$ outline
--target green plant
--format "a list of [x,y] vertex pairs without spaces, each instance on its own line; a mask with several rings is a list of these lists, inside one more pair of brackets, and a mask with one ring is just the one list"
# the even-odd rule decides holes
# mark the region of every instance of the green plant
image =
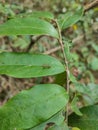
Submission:
[[[25,90],[21,92],[8,101],[5,105],[0,108],[0,130],[63,130],[67,130],[71,129],[73,130],[77,130],[78,128],[88,130],[88,124],[91,120],[90,113],[94,113],[92,115],[94,119],[93,120],[95,124],[92,124],[91,127],[93,129],[97,129],[97,118],[95,113],[93,109],[98,113],[97,109],[97,105],[90,106],[80,111],[78,108],[77,102],[81,96],[85,102],[89,105],[95,104],[98,100],[96,96],[98,92],[97,87],[93,84],[88,86],[88,88],[84,85],[77,82],[76,78],[70,73],[70,68],[69,61],[72,61],[72,54],[70,51],[70,43],[69,43],[63,39],[61,32],[65,29],[71,26],[81,19],[83,12],[83,8],[79,8],[75,13],[69,12],[56,19],[54,17],[50,12],[35,12],[28,15],[17,15],[15,18],[11,19],[5,23],[0,25],[0,35],[47,35],[57,39],[59,44],[60,44],[64,60],[63,64],[57,59],[53,57],[47,55],[41,54],[19,53],[11,52],[0,52],[0,74],[5,74],[9,76],[20,78],[43,77],[41,76],[57,75],[59,81],[59,75],[64,76],[65,74],[65,80],[61,84],[65,83],[65,88],[59,84],[45,84],[37,85],[33,87],[29,90]],[[72,111],[76,113],[77,115],[70,115],[69,117],[69,104],[72,110]],[[92,93],[93,98],[88,94],[96,88],[96,94]],[[74,87],[74,90],[70,88],[70,83],[71,81]],[[78,124],[73,120],[78,119]],[[83,117],[77,117],[78,114]],[[88,101],[88,97],[91,99]],[[88,108],[89,112],[86,112]],[[86,115],[82,116],[82,113]],[[86,118],[87,120],[85,124]]]

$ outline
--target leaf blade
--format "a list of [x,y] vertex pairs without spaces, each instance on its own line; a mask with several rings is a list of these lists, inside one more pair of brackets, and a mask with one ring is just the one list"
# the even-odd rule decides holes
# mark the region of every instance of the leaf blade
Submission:
[[21,53],[5,52],[1,53],[0,54],[0,74],[5,74],[9,76],[21,78],[39,77],[43,76],[54,75],[65,71],[65,70],[64,66],[59,62],[61,61],[59,61],[53,57],[43,54],[35,54]]
[[63,18],[59,20],[59,24],[62,30],[67,28],[71,26],[77,22],[79,21],[83,14],[83,9],[82,8],[80,9],[73,14],[72,12],[69,12],[65,14],[64,18]]
[[28,129],[35,126],[40,124],[41,123],[45,121],[62,109],[67,103],[68,101],[68,95],[63,88],[58,85],[54,84],[46,84],[42,85],[37,85],[29,90],[25,90],[21,92],[14,97],[10,100],[5,105],[0,108],[0,129],[3,130],[12,130],[16,128],[17,129]]
[[92,130],[97,130],[98,128],[98,105],[93,105],[95,106],[90,106],[82,108],[81,111],[83,114],[83,116],[82,117],[76,116],[78,115],[73,114],[70,116],[69,117],[69,125],[75,127],[76,126],[80,128],[82,130],[89,130],[89,128]]
[[7,22],[0,25],[0,35],[48,35],[53,37],[58,38],[58,34],[56,30],[50,23],[38,18],[26,17],[24,18],[15,18],[8,21]]
[[53,19],[54,19],[54,15],[50,12],[46,11],[34,11],[30,13],[22,13],[16,16],[19,17],[26,17],[27,16],[40,18]]

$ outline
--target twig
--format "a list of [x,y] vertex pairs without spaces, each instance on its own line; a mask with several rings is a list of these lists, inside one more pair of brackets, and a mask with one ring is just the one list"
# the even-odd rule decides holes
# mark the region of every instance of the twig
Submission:
[[31,42],[26,50],[26,52],[29,52],[33,45],[42,37],[44,36],[41,36],[43,35],[39,36],[36,38],[35,39],[31,38]]
[[48,55],[57,51],[61,49],[61,46],[58,46],[54,48],[45,52],[44,53],[44,54],[48,54]]
[[[69,83],[69,79],[70,73],[68,63],[67,58],[65,54],[64,47],[62,39],[61,30],[57,21],[58,20],[54,20],[55,24],[56,23],[58,31],[59,37],[58,41],[60,44],[62,51],[64,59],[65,66],[66,74],[66,86],[65,86],[67,90],[68,95],[69,94],[69,90],[70,88]],[[68,123],[68,106],[69,102],[67,105],[67,106],[66,110],[67,108],[66,113],[66,123]]]
[[85,6],[84,8],[84,12],[85,12],[97,6],[98,6],[98,0],[94,0],[96,1],[93,1]]
[[[51,49],[44,52],[44,54],[49,54],[47,55],[54,53],[62,48],[60,47],[62,46],[58,46],[56,47]],[[72,40],[72,43],[77,44],[78,41],[79,43],[79,40],[84,38],[84,35],[81,35],[77,37]],[[64,47],[64,46],[63,45],[63,47]]]

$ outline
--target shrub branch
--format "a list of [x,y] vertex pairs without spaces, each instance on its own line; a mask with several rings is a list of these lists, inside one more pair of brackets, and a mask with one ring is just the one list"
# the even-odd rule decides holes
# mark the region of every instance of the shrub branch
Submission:
[[96,1],[93,1],[88,4],[84,7],[84,12],[85,12],[97,6],[98,6],[98,0],[94,0]]
[[[56,23],[58,31],[59,37],[58,41],[60,44],[63,55],[64,60],[64,64],[66,72],[66,81],[65,90],[66,88],[68,95],[69,93],[70,86],[69,83],[69,78],[70,74],[68,62],[64,49],[63,40],[62,39],[61,30],[59,25],[57,21],[58,20],[54,20],[55,24]],[[68,102],[66,109],[67,109],[66,112],[66,121],[68,124],[68,114],[69,116],[68,112],[69,114],[68,109],[68,104],[69,104]]]

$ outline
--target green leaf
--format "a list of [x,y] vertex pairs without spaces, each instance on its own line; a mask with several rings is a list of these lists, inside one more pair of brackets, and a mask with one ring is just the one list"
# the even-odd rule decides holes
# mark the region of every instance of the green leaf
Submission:
[[50,12],[44,11],[34,11],[30,13],[22,13],[16,16],[20,17],[24,17],[28,16],[32,17],[45,18],[50,19],[54,19],[54,15]]
[[80,128],[80,130],[97,130],[98,128],[98,105],[96,105],[87,107],[81,109],[81,111],[83,114],[83,116],[81,117],[74,114],[70,115],[69,118],[69,125],[75,127],[76,126]]
[[91,44],[91,45],[96,52],[98,53],[98,45],[97,45],[95,43]]
[[81,130],[79,128],[75,127],[73,127],[72,130]]
[[88,93],[87,94],[91,97],[95,104],[96,103],[98,102],[98,84],[90,83],[87,85],[88,91]]
[[71,58],[70,46],[71,46],[69,42],[68,41],[64,41],[64,50],[67,60],[70,61],[72,57]]
[[[83,95],[83,97],[87,105],[92,105],[96,103],[98,103],[98,84],[90,83],[86,86],[88,90],[86,93],[88,95]],[[88,96],[88,97],[87,98],[87,96]]]
[[83,9],[82,8],[78,10],[74,13],[70,12],[69,12],[64,15],[63,14],[63,18],[59,20],[59,24],[62,30],[67,28],[71,26],[80,20],[83,14]]
[[3,52],[1,53],[0,54],[0,74],[4,74],[14,77],[22,78],[39,77],[44,76],[53,75],[64,72],[65,70],[64,66],[59,62],[61,61],[59,61],[53,57],[47,55],[41,54],[37,54],[21,53],[4,52]]
[[76,82],[74,83],[75,87],[75,90],[81,93],[86,93],[87,94],[88,93],[88,89],[86,85],[82,83]]
[[55,125],[51,127],[48,129],[46,130],[69,130],[69,129],[65,122],[64,122],[59,126],[60,125]]
[[75,96],[71,103],[71,108],[73,111],[73,113],[74,111],[77,115],[82,116],[82,114],[79,109],[77,105],[78,97]]
[[70,78],[69,76],[70,80],[70,81],[75,82],[77,82],[76,78],[71,72],[70,74]]
[[0,35],[29,35],[27,34],[32,35],[48,35],[53,37],[58,38],[58,34],[56,30],[50,23],[38,18],[26,17],[24,18],[15,18],[10,20],[5,23],[0,25]]
[[63,86],[65,84],[66,80],[66,72],[62,72],[64,73],[57,74],[55,77],[55,82],[54,80],[55,83],[60,85]]
[[88,105],[92,105],[98,102],[98,84],[90,83],[86,86],[85,84],[75,83],[75,87],[76,91],[80,92],[87,106]]
[[93,57],[90,61],[90,63],[89,63],[92,70],[96,71],[97,69],[98,71],[98,57]]
[[63,111],[61,109],[61,111],[57,113],[51,118],[47,121],[33,128],[32,128],[28,130],[43,130],[47,127],[55,124],[56,125],[61,125],[64,120],[65,117],[63,115]]
[[19,130],[19,129],[21,130],[28,129],[35,126],[40,124],[45,121],[51,117],[59,111],[66,106],[66,105],[68,101],[68,95],[63,87],[60,86],[55,84],[45,84],[43,85],[37,85],[29,90],[25,90],[21,92],[8,101],[5,105],[0,108],[0,130],[15,130],[15,128]]

